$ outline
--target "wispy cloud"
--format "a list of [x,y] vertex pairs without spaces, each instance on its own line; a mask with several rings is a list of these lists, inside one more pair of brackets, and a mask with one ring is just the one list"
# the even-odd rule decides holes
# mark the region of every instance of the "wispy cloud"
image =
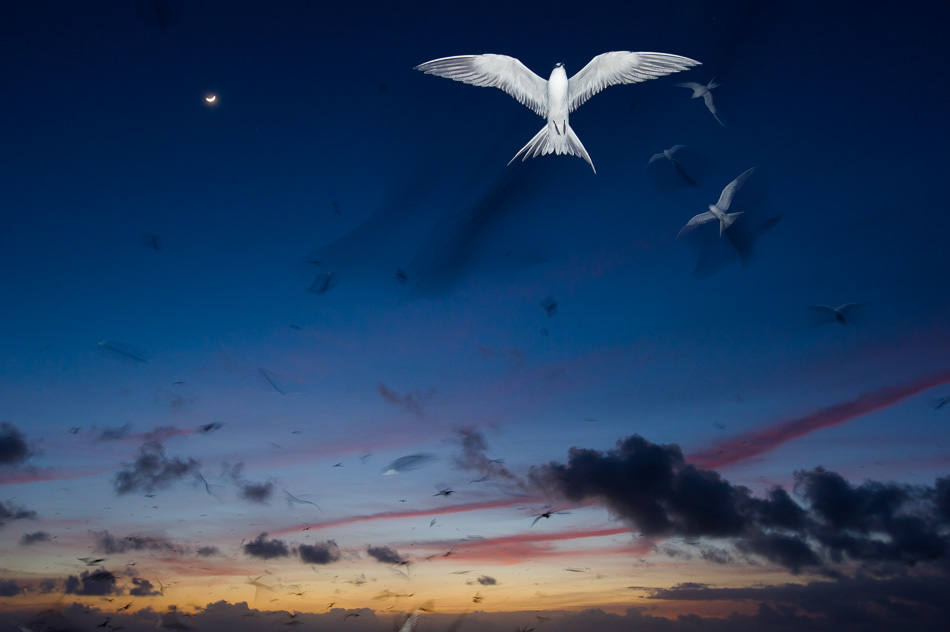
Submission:
[[24,533],[21,537],[19,543],[23,546],[29,546],[41,542],[47,542],[52,540],[52,537],[50,533],[43,531],[38,531],[30,533]]
[[[331,528],[350,524],[383,520],[391,520],[459,513],[487,510],[507,507],[542,500],[538,498],[519,497],[500,500],[460,504],[417,510],[395,511],[352,516],[324,522],[307,523],[306,528],[311,530]],[[283,535],[298,532],[302,529],[296,526],[273,530],[276,534]]]
[[414,392],[401,395],[381,382],[378,382],[376,387],[378,392],[383,398],[387,402],[402,409],[406,412],[421,418],[425,416],[422,406],[423,402],[431,398],[434,393],[431,389],[428,393],[423,393],[418,390]]
[[400,555],[396,550],[388,546],[369,546],[366,551],[369,556],[382,563],[393,564],[404,564],[407,560]]
[[12,520],[29,519],[35,520],[38,517],[36,512],[25,508],[10,501],[0,502],[0,528],[7,522]]
[[882,388],[867,392],[854,399],[829,406],[802,417],[777,422],[718,443],[714,447],[689,455],[688,460],[700,467],[712,469],[763,454],[791,441],[821,429],[838,425],[893,405],[936,386],[950,383],[950,371],[942,371],[900,386]]

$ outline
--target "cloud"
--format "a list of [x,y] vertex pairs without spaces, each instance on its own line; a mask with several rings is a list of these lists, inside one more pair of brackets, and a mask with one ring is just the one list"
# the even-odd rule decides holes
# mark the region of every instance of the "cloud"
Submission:
[[[549,489],[573,502],[597,499],[633,530],[652,537],[718,538],[734,546],[738,552],[760,556],[797,574],[806,567],[822,568],[850,560],[865,565],[899,563],[905,566],[944,558],[950,550],[946,534],[950,522],[946,514],[947,497],[950,492],[949,478],[938,479],[934,487],[888,484],[869,481],[855,488],[839,475],[820,468],[795,473],[796,489],[805,504],[800,506],[780,487],[772,488],[764,498],[755,498],[746,487],[732,485],[717,473],[685,462],[678,445],[656,445],[636,435],[617,442],[617,448],[606,453],[574,447],[570,451],[567,465],[553,462],[531,470],[528,477],[541,488]],[[713,562],[726,559],[721,552],[712,555]]]
[[485,586],[494,585],[498,583],[494,577],[488,576],[483,575],[483,576],[478,577],[476,581],[480,584]]
[[261,483],[257,483],[249,481],[243,476],[243,463],[237,463],[226,473],[232,480],[238,488],[238,494],[242,499],[261,504],[266,504],[273,494],[274,486],[272,482]]
[[48,532],[42,531],[37,531],[32,533],[25,533],[21,536],[20,545],[27,546],[40,542],[46,542],[51,541],[52,537]]
[[131,423],[127,423],[122,426],[117,428],[103,428],[105,429],[92,428],[97,433],[94,438],[94,442],[117,441],[128,437],[131,431],[132,426]]
[[200,557],[208,557],[217,556],[221,554],[219,548],[215,546],[204,546],[200,547],[196,550],[196,554]]
[[129,594],[133,596],[143,597],[146,596],[158,595],[162,593],[153,587],[150,581],[142,578],[134,577],[131,580],[134,587],[130,589]]
[[90,596],[96,596],[114,594],[118,594],[122,591],[117,587],[116,576],[112,573],[104,569],[100,569],[93,572],[83,571],[79,577],[72,575],[68,576],[65,583],[65,594],[72,594]]
[[159,442],[147,441],[140,449],[139,456],[132,465],[124,465],[125,469],[118,472],[113,479],[113,485],[116,493],[120,495],[136,492],[151,492],[169,487],[175,482],[187,476],[197,474],[200,466],[198,462],[190,457],[186,462],[177,457],[170,459],[165,456],[163,446]]
[[504,479],[508,481],[517,481],[517,477],[505,467],[501,462],[489,459],[486,455],[487,445],[482,434],[474,429],[458,429],[456,434],[462,448],[461,454],[455,456],[454,460],[457,466],[467,471],[473,471],[485,476]]
[[700,467],[709,468],[719,467],[768,452],[790,441],[809,434],[817,430],[841,424],[856,418],[893,405],[936,386],[950,382],[950,371],[942,371],[897,387],[885,387],[864,393],[857,398],[829,406],[804,416],[771,424],[718,443],[714,447],[689,456],[689,461]]
[[15,596],[25,591],[25,589],[19,585],[15,580],[6,580],[0,579],[0,597],[10,597]]
[[255,483],[245,481],[238,483],[240,497],[251,502],[265,504],[272,494],[274,488],[273,484],[269,482],[263,483]]
[[125,553],[131,551],[141,551],[146,550],[153,551],[178,552],[178,548],[168,541],[148,536],[127,536],[121,539],[116,538],[106,530],[98,532],[91,532],[97,541],[94,550],[103,552],[107,554]]
[[39,583],[37,589],[40,594],[46,594],[51,593],[56,591],[58,584],[56,580],[51,578],[43,578]]
[[302,561],[309,564],[325,565],[339,560],[341,556],[340,550],[337,544],[334,540],[327,540],[326,542],[309,545],[305,544],[298,547],[297,552]]
[[37,519],[36,511],[28,510],[9,501],[2,501],[0,504],[0,526],[3,526],[8,520],[31,519]]
[[[415,510],[380,512],[374,514],[350,516],[334,520],[308,524],[310,530],[332,528],[357,523],[384,520],[431,516],[484,510],[519,505],[536,499],[520,497],[481,502],[439,506],[423,510]],[[299,531],[299,526],[281,528],[277,533],[283,535]]]
[[429,393],[425,394],[418,391],[404,395],[400,395],[394,390],[388,387],[379,381],[377,384],[377,392],[382,396],[384,400],[395,406],[402,408],[405,412],[410,413],[420,418],[424,416],[422,405],[423,401],[430,398],[434,392],[430,389]]
[[810,504],[813,521],[808,533],[826,549],[836,563],[846,558],[863,561],[915,563],[919,561],[944,557],[950,551],[946,531],[950,523],[940,506],[940,491],[950,480],[950,476],[938,479],[934,488],[867,481],[855,487],[838,474],[819,467],[810,471],[796,472],[796,488]]
[[290,551],[287,545],[284,541],[278,539],[266,540],[267,533],[263,532],[255,540],[243,544],[243,549],[246,555],[263,559],[271,559],[288,556]]
[[399,555],[397,551],[390,547],[386,546],[369,546],[366,553],[381,563],[394,564],[403,564],[407,561]]
[[15,466],[25,462],[28,458],[34,454],[27,444],[23,434],[15,427],[7,422],[0,423],[0,466],[9,465]]
[[[741,602],[748,601],[777,605],[784,604],[850,627],[874,624],[878,618],[903,619],[908,613],[900,605],[910,606],[910,611],[922,615],[929,612],[947,611],[946,594],[941,587],[947,582],[947,577],[903,576],[881,579],[864,576],[840,578],[834,581],[814,581],[804,584],[787,584],[731,588],[727,587],[719,588],[699,583],[684,583],[665,589],[648,589],[647,599],[700,602],[707,601]],[[906,623],[899,628],[905,629]]]

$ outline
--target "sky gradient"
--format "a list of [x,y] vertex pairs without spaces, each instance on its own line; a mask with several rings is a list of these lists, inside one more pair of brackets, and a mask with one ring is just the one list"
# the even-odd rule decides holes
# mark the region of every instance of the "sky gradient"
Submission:
[[[421,607],[418,630],[937,630],[950,614],[950,334],[946,106],[947,8],[919,6],[900,11],[822,3],[753,0],[635,3],[328,6],[316,2],[42,1],[7,2],[0,20],[3,138],[0,163],[0,630],[235,629],[389,630]],[[551,155],[507,163],[544,122],[504,92],[422,74],[413,67],[443,56],[489,53],[512,55],[545,79],[558,62],[572,75],[598,53],[626,50],[683,54],[702,65],[640,84],[610,86],[572,113],[570,122],[598,170],[576,157]],[[743,213],[723,236],[714,222],[676,237],[734,178],[755,166],[729,210]],[[678,82],[711,82],[720,122]],[[677,144],[680,166],[650,157]],[[828,307],[849,304],[841,323]]]

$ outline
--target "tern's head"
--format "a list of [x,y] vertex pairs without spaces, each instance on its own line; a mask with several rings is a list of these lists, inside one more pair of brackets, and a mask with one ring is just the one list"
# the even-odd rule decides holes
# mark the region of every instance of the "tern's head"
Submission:
[[557,62],[559,63],[556,63],[555,68],[561,68],[565,65],[561,62]]

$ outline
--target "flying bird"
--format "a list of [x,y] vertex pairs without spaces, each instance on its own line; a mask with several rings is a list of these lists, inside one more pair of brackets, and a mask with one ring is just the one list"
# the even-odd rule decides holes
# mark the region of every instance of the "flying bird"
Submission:
[[677,238],[691,231],[698,226],[714,220],[720,220],[720,238],[726,229],[728,229],[742,212],[732,213],[727,213],[731,205],[734,194],[744,183],[755,168],[753,167],[744,172],[724,188],[718,201],[715,205],[709,205],[709,211],[695,215],[678,233]]
[[383,471],[383,475],[394,475],[406,471],[418,469],[433,459],[434,457],[428,454],[415,454],[401,457],[390,463]]
[[675,145],[669,149],[665,149],[660,153],[655,154],[649,159],[649,164],[665,159],[669,161],[678,173],[686,182],[690,186],[697,187],[698,185],[687,173],[679,161],[673,155],[676,151],[684,147],[684,145]]
[[552,515],[565,514],[571,513],[567,511],[547,511],[543,513],[536,515],[534,520],[531,526],[533,527],[537,522],[543,518],[549,519]]
[[563,63],[557,63],[546,81],[516,59],[505,55],[489,54],[446,57],[419,64],[416,69],[425,73],[448,78],[477,86],[500,88],[547,121],[546,125],[516,154],[508,164],[523,155],[522,160],[552,153],[578,156],[587,161],[596,172],[590,156],[569,124],[569,115],[595,94],[612,85],[637,83],[687,69],[701,63],[685,57],[663,53],[615,51],[595,56],[588,64],[572,77],[568,78]]
[[817,320],[816,324],[819,325],[829,322],[837,322],[842,325],[846,325],[852,322],[859,311],[864,307],[868,305],[867,303],[849,303],[835,307],[827,305],[817,305],[807,306],[815,315]]
[[294,504],[308,504],[313,506],[319,510],[322,511],[318,505],[310,501],[304,500],[295,496],[284,489],[284,492],[287,498],[288,505],[292,506]]
[[697,98],[702,97],[707,108],[720,124],[724,127],[726,126],[719,117],[711,94],[711,90],[720,86],[712,80],[705,86],[695,82],[687,82],[675,84],[679,87],[687,88],[693,90],[692,98]]

